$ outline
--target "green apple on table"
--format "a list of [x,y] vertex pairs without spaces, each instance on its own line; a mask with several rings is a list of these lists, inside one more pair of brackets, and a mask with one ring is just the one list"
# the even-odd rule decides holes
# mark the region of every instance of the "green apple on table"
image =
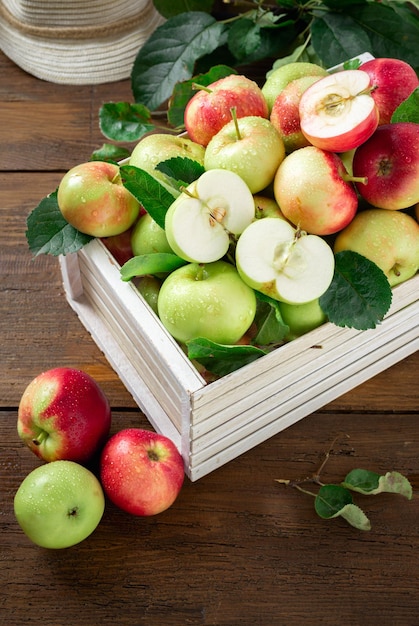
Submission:
[[289,332],[286,338],[287,341],[290,341],[309,332],[318,327],[327,321],[327,317],[321,308],[319,302],[318,298],[309,302],[301,304],[291,304],[283,302],[279,302],[279,307],[283,321],[289,328]]
[[386,275],[392,287],[407,280],[416,274],[419,268],[419,225],[415,218],[404,212],[375,208],[360,211],[348,226],[337,235],[334,245],[334,251],[351,250],[360,254],[374,262]]
[[67,548],[83,541],[96,529],[104,513],[105,501],[103,490],[99,481],[91,471],[76,462],[64,460],[57,460],[40,466],[31,471],[21,483],[14,497],[14,512],[19,525],[30,540],[41,547],[53,549]]
[[270,112],[271,112],[276,98],[289,83],[294,80],[306,76],[311,76],[322,77],[328,75],[328,71],[316,63],[302,62],[290,62],[273,69],[269,73],[265,82],[262,87],[262,92],[267,102]]
[[172,253],[172,250],[168,242],[165,230],[158,225],[148,212],[138,219],[132,230],[131,237],[131,246],[134,256],[155,253]]
[[252,324],[256,311],[256,297],[253,289],[244,282],[233,265],[223,260],[205,264],[190,263],[175,270],[163,281],[158,298],[158,313],[161,321],[170,334],[181,343],[200,337],[222,344],[234,344],[239,341]]

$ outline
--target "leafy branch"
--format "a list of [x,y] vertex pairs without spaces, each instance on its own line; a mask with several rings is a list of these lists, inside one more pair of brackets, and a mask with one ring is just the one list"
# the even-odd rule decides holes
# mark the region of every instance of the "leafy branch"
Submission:
[[[280,484],[292,487],[305,494],[314,498],[314,508],[319,517],[326,519],[341,517],[354,527],[360,530],[366,531],[371,529],[370,521],[362,509],[353,502],[352,492],[357,492],[364,495],[376,495],[380,493],[388,493],[399,494],[410,500],[413,495],[412,486],[406,477],[395,471],[390,471],[383,475],[364,469],[355,469],[349,472],[340,484],[324,484],[321,479],[321,474],[330,456],[338,437],[336,437],[326,453],[322,462],[319,467],[312,475],[297,480],[281,479],[274,479]],[[308,484],[314,484],[320,486],[316,493],[302,486]]]

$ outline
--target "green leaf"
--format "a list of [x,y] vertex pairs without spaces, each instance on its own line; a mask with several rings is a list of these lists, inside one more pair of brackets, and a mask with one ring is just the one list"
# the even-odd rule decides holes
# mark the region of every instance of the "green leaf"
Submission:
[[111,103],[113,102],[102,105],[99,111],[99,119],[100,129],[104,136],[115,141],[124,141],[131,142],[136,141],[148,132],[154,129],[155,125],[152,123],[150,111],[146,107],[141,104],[132,104],[125,102]]
[[254,321],[257,328],[257,333],[254,339],[254,343],[258,345],[267,346],[271,344],[278,344],[282,342],[289,332],[289,327],[283,321],[278,306],[274,306],[269,302],[258,301],[257,309]]
[[90,241],[92,237],[82,233],[69,224],[63,217],[57,202],[57,192],[55,191],[42,199],[38,206],[28,215],[26,236],[29,248],[34,255],[47,254],[54,256],[64,255],[76,252]]
[[315,17],[311,26],[312,45],[316,53],[320,58],[324,66],[331,67],[347,60],[363,52],[371,52],[371,43],[367,33],[363,29],[350,15],[330,12],[325,12],[319,17]]
[[411,122],[419,124],[419,86],[405,101],[400,104],[394,112],[391,118],[391,123],[404,122]]
[[130,192],[142,205],[160,227],[164,229],[165,223],[165,216],[168,209],[176,197],[172,194],[151,175],[146,171],[134,166],[127,165],[120,167],[120,172],[123,184]]
[[161,162],[157,165],[156,169],[175,181],[177,188],[188,185],[199,178],[199,176],[205,172],[205,169],[202,164],[192,159],[185,157],[174,157]]
[[276,60],[273,64],[271,69],[267,72],[266,76],[267,78],[278,68],[287,64],[297,62],[306,62],[313,63],[319,65],[323,65],[320,59],[315,52],[313,46],[307,44],[306,40],[305,42],[295,48],[292,53],[286,56],[280,58]]
[[392,293],[390,285],[384,273],[376,264],[356,252],[346,250],[335,254],[335,270],[333,280],[327,291],[319,298],[320,306],[331,322],[340,327],[344,326],[361,330],[374,329],[391,307]]
[[123,147],[112,144],[103,144],[101,148],[93,152],[91,156],[91,161],[101,161],[117,163],[122,160],[128,158],[130,155],[130,151]]
[[252,19],[242,18],[233,23],[230,27],[228,33],[228,46],[230,51],[239,63],[251,63],[263,59],[276,56],[290,44],[296,37],[295,23],[292,19],[282,23],[275,24],[272,21],[268,22],[260,21],[254,22]]
[[137,276],[153,275],[169,273],[186,264],[188,262],[174,254],[166,253],[154,253],[152,254],[139,255],[130,259],[122,266],[120,271],[122,280],[124,281],[128,281]]
[[338,11],[353,7],[354,5],[358,5],[367,4],[367,0],[323,0],[323,4],[332,9]]
[[400,473],[394,471],[381,475],[377,473],[362,469],[355,469],[348,473],[343,482],[342,486],[365,495],[375,495],[381,493],[395,493],[403,496],[410,500],[413,494],[412,487],[407,478]]
[[338,517],[342,517],[351,525],[360,530],[370,530],[371,526],[369,521],[362,510],[353,503],[351,494],[348,490],[341,486],[328,484],[321,487],[315,499],[315,509],[317,514],[323,519],[330,519]]
[[233,74],[237,74],[237,70],[225,65],[215,65],[208,72],[194,76],[190,79],[176,84],[174,88],[173,92],[169,101],[168,118],[168,122],[174,127],[180,129],[184,127],[184,114],[186,106],[189,101],[196,92],[196,89],[192,86],[195,84],[206,86],[226,76]]
[[189,11],[204,11],[210,13],[213,7],[214,0],[153,0],[153,3],[158,12],[165,18],[170,18],[176,15]]
[[195,360],[202,364],[208,371],[219,376],[224,376],[254,361],[268,353],[265,351],[252,345],[226,345],[216,343],[204,338],[197,338],[187,342],[188,356],[191,360]]
[[134,62],[131,75],[132,89],[135,101],[143,104],[151,110],[155,109],[170,97],[176,83],[190,78],[193,74],[196,60],[216,49],[220,44],[226,26],[205,12],[191,11],[171,18],[155,30],[139,51]]

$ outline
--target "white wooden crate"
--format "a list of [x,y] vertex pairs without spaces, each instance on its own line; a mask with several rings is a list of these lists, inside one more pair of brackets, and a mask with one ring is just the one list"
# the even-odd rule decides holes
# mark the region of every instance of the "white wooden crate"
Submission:
[[121,281],[119,266],[100,240],[94,240],[77,253],[59,258],[66,295],[69,303],[156,430],[170,437],[178,447],[184,459],[186,473],[193,482],[308,415],[383,370],[419,349],[419,275],[394,288],[392,306],[384,321],[375,330],[361,331],[338,327],[327,323],[233,373],[211,383],[204,380],[132,284]]

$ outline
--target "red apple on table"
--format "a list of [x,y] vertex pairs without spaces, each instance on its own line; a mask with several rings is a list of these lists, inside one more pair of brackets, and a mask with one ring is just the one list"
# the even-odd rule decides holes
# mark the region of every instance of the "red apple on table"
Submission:
[[353,159],[353,173],[355,177],[367,177],[365,183],[357,182],[356,186],[361,196],[370,204],[379,208],[394,210],[405,209],[419,202],[419,125],[411,122],[401,122],[379,126],[370,139],[356,149]]
[[392,115],[398,106],[411,95],[411,94],[419,85],[419,80],[414,68],[404,61],[393,58],[375,58],[362,64],[359,69],[367,73],[370,77],[373,88],[371,94],[375,102],[379,112],[379,125],[390,123]]
[[47,462],[63,459],[83,463],[89,460],[105,441],[109,433],[111,422],[111,411],[109,403],[104,393],[94,379],[83,371],[66,367],[58,367],[44,372],[35,377],[29,384],[22,395],[18,410],[17,429],[19,437],[37,456]]
[[180,492],[184,479],[184,465],[182,457],[174,443],[167,437],[152,431],[139,428],[128,428],[118,432],[109,439],[102,452],[100,464],[100,472],[101,482],[105,493],[114,504],[126,512],[140,516],[151,516],[162,512],[172,505]]
[[206,87],[201,88],[190,100],[185,108],[184,119],[185,127],[190,138],[203,146],[207,146],[211,138],[227,123],[231,121],[231,109],[235,107],[238,118],[249,116],[259,116],[263,118],[268,118],[269,113],[267,104],[260,88],[255,82],[244,76],[232,74],[212,83]]
[[275,198],[287,220],[307,232],[318,235],[329,235],[337,232],[350,223],[356,213],[358,206],[358,198],[344,165],[339,157],[334,153],[312,146],[308,146],[295,151],[287,155],[279,167],[274,180],[274,190]]
[[136,198],[123,186],[118,165],[111,163],[99,161],[92,161],[77,165],[68,171],[61,180],[58,188],[57,199],[59,208],[65,220],[80,232],[96,237],[107,237],[120,234],[129,229],[138,217],[140,210],[140,205]]
[[334,152],[344,152],[355,148],[367,140],[377,128],[379,119],[378,109],[371,95],[372,83],[368,74],[360,70],[345,70],[321,78],[305,90],[301,97],[299,105],[300,123],[301,130],[309,142],[317,147]]

